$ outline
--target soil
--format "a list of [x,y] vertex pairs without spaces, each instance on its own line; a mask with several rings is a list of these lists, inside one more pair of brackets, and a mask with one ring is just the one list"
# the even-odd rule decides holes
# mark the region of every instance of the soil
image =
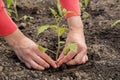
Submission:
[[[86,41],[88,47],[88,51],[89,61],[85,64],[74,66],[68,66],[64,65],[58,69],[55,69],[51,68],[44,71],[31,70],[25,67],[23,63],[19,61],[14,52],[2,38],[0,38],[0,80],[120,80],[120,25],[116,25],[116,26],[112,28],[111,25],[116,20],[120,19],[120,4],[119,0],[91,0],[89,5],[87,9],[87,11],[90,15],[91,16],[87,19],[83,19],[85,33]],[[55,44],[56,46],[56,34],[54,37],[54,32],[51,30],[47,30],[41,35],[37,36],[37,27],[44,24],[54,24],[55,22],[54,18],[53,17],[50,12],[49,7],[51,7],[55,8],[57,6],[55,5],[56,1],[55,0],[49,1],[51,0],[35,0],[37,1],[31,0],[18,0],[17,7],[20,18],[24,15],[28,15],[34,17],[34,19],[32,20],[22,21],[16,22],[22,32],[28,37],[37,43],[43,45],[48,48],[55,50],[56,49]],[[66,35],[61,38],[65,41],[66,36]],[[66,22],[63,22],[64,25],[66,25]],[[53,56],[52,56],[50,57],[55,57]]]

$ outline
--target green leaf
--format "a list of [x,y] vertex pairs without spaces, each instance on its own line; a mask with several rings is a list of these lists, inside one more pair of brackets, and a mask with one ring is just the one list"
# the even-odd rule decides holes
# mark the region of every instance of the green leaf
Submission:
[[52,14],[55,16],[57,15],[57,13],[54,9],[50,8]]
[[22,17],[25,22],[27,19],[34,19],[34,18],[30,16],[25,15]]
[[43,26],[39,26],[38,29],[38,34],[42,33],[43,32],[50,27],[48,26],[50,25],[41,25]]
[[72,42],[71,42],[67,44],[67,48],[64,50],[64,54],[67,55],[70,50],[76,53],[77,51],[77,44]]
[[8,7],[9,9],[12,4],[12,0],[7,0],[7,9]]
[[90,0],[84,0],[85,6],[87,8],[89,1]]
[[11,9],[7,9],[7,11],[11,13],[15,13],[16,12]]
[[67,28],[60,27],[58,31],[59,36],[62,36],[65,32],[66,29],[67,31]]
[[74,52],[77,52],[77,44],[75,43],[68,43],[67,47]]
[[112,27],[117,26],[115,25],[120,24],[120,20],[118,20],[114,22],[111,26]]
[[57,34],[58,30],[57,32],[58,26],[57,24],[53,25],[50,25],[50,28],[56,32]]
[[62,9],[60,4],[60,0],[57,0],[57,8],[60,16],[63,16]]
[[58,25],[56,24],[54,25],[50,25],[50,28],[53,29],[57,29],[58,27]]
[[86,19],[91,15],[89,13],[85,12],[82,13],[82,18],[85,19]]
[[65,44],[65,41],[60,41],[59,44]]
[[67,48],[64,50],[64,54],[67,55],[70,50],[70,48]]
[[15,12],[13,10],[9,9],[7,9],[8,15],[11,16],[13,12],[14,14]]
[[79,4],[81,9],[83,6],[83,5],[80,1]]
[[47,51],[47,48],[45,48],[39,45],[38,47],[40,51],[45,52]]

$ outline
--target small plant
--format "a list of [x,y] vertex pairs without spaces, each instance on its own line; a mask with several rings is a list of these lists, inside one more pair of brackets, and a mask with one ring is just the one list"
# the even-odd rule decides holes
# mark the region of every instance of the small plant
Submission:
[[56,60],[58,57],[59,53],[62,46],[65,46],[65,42],[66,44],[66,49],[64,50],[64,54],[67,55],[70,50],[74,51],[75,53],[77,51],[77,47],[76,43],[71,42],[67,43],[65,41],[61,41],[60,37],[64,34],[66,30],[67,30],[69,29],[63,26],[60,26],[61,21],[63,20],[64,16],[65,15],[72,12],[68,11],[64,10],[66,9],[61,10],[63,9],[61,8],[59,0],[58,0],[57,5],[57,11],[51,8],[50,9],[50,10],[54,17],[56,21],[56,24],[52,25],[47,24],[45,25],[39,26],[38,29],[38,34],[42,33],[49,28],[55,31],[57,35],[57,41],[58,39],[57,43],[58,41],[57,45],[58,44],[57,48],[57,52],[55,52],[49,49],[43,47],[39,45],[38,47],[41,51],[46,52],[47,50],[55,54],[56,56]]
[[87,9],[89,2],[89,0],[84,0],[85,9],[86,7]]
[[83,19],[87,19],[90,15],[87,11],[86,13],[86,9],[88,8],[89,0],[84,0],[84,3],[80,3],[82,2],[78,3],[80,4],[80,6],[82,13],[82,17]]
[[114,22],[111,26],[112,27],[114,27],[118,24],[120,24],[120,20],[118,20]]
[[[11,17],[12,14],[15,14],[15,18],[13,18],[17,21],[19,21],[19,18],[16,6],[16,0],[7,0],[7,7],[8,13]],[[11,6],[13,6],[13,9],[11,9]]]
[[[12,14],[15,14],[15,17],[12,18],[16,21],[24,20],[25,21],[28,19],[33,19],[33,17],[25,15],[21,18],[20,19],[18,13],[17,9],[16,0],[7,0],[7,4],[6,7],[7,5],[7,10],[9,15],[12,16]],[[13,6],[13,9],[11,9],[11,6]]]

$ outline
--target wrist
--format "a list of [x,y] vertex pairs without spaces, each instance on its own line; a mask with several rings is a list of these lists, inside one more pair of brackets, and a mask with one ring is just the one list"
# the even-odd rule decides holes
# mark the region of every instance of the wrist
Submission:
[[11,34],[9,34],[9,35],[4,37],[4,38],[9,45],[13,47],[14,46],[18,44],[21,40],[25,38],[24,34],[18,29],[16,31]]
[[69,28],[70,31],[82,31],[83,33],[83,24],[80,16],[74,16],[69,18],[68,17],[67,21]]

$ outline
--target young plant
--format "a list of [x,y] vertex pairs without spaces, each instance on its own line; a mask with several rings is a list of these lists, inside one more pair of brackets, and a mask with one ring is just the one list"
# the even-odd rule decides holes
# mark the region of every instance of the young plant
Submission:
[[118,24],[120,24],[120,20],[118,20],[114,22],[111,26],[112,27],[114,27]]
[[[28,19],[33,19],[33,17],[25,15],[21,18],[19,18],[18,11],[17,12],[17,7],[16,0],[7,0],[7,4],[6,7],[7,5],[7,10],[9,15],[12,16],[12,14],[15,14],[14,20],[18,22],[18,21],[22,20],[26,21]],[[13,9],[10,8],[13,6]]]
[[84,0],[85,9],[86,7],[87,9],[89,2],[89,0]]
[[[58,41],[57,42],[58,46],[57,47],[57,51],[55,52],[49,49],[43,47],[39,45],[38,48],[42,51],[44,52],[48,50],[49,51],[55,54],[56,56],[56,60],[58,58],[61,47],[64,46],[66,46],[66,50],[65,48],[64,53],[66,56],[70,50],[74,52],[78,51],[77,50],[77,46],[76,43],[71,42],[67,43],[65,41],[61,41],[60,37],[64,34],[66,30],[67,30],[69,29],[65,27],[60,25],[60,24],[63,19],[65,14],[66,16],[67,13],[71,13],[71,12],[64,9],[62,11],[62,8],[61,8],[59,0],[58,0],[57,5],[57,10],[50,8],[50,10],[54,17],[56,21],[56,24],[52,25],[47,24],[45,25],[39,26],[38,29],[38,34],[41,34],[42,33],[49,28],[55,31],[57,35],[57,39]],[[62,46],[61,45],[62,43]]]
[[30,19],[30,20],[35,18],[30,16],[24,15],[23,17],[18,20],[28,21],[26,20],[29,19]]
[[[18,10],[17,12],[16,4],[16,0],[7,0],[7,5],[8,13],[11,17],[12,14],[15,14],[15,18],[13,18],[17,21],[19,21]],[[13,6],[13,9],[11,9],[11,6]]]
[[82,17],[83,19],[87,19],[90,15],[87,11],[86,13],[86,9],[88,8],[89,0],[84,0],[84,3],[80,3],[82,2],[78,3],[80,4],[80,6],[82,13]]

